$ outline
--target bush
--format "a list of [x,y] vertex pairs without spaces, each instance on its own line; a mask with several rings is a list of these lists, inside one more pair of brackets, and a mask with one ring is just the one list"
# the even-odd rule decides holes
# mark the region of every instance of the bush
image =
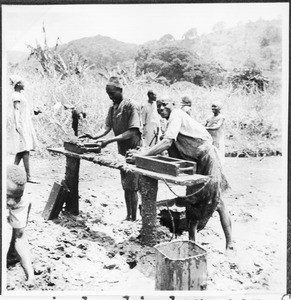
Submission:
[[[239,154],[264,152],[272,153],[281,152],[281,92],[274,93],[264,92],[257,94],[250,94],[242,88],[237,88],[234,92],[230,87],[218,88],[203,88],[189,82],[177,82],[168,86],[154,82],[149,84],[148,81],[132,80],[123,88],[125,97],[133,99],[141,104],[147,100],[147,90],[152,89],[157,93],[158,97],[163,94],[168,94],[179,102],[183,95],[191,96],[193,104],[192,114],[195,119],[204,125],[207,118],[212,114],[211,105],[214,100],[220,100],[223,104],[222,112],[226,117],[225,131],[226,135],[226,151]],[[87,114],[86,118],[81,121],[80,131],[95,133],[103,126],[109,105],[112,103],[105,92],[106,79],[98,75],[97,70],[92,70],[82,78],[76,75],[71,75],[60,81],[55,78],[44,77],[37,73],[19,69],[17,73],[26,79],[26,89],[27,99],[36,107],[41,108],[42,113],[34,117],[34,123],[40,144],[40,152],[44,152],[44,148],[61,146],[66,139],[73,136],[71,111],[64,109],[64,104],[69,104],[79,108]],[[12,102],[7,101],[7,117],[8,143],[11,143],[10,135],[12,127]],[[11,99],[12,89],[8,89],[7,99]]]

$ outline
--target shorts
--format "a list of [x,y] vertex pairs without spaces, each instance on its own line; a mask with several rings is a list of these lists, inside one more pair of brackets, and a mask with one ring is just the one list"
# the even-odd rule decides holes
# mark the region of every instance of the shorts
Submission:
[[126,190],[136,191],[139,190],[139,180],[140,176],[139,175],[132,172],[127,172],[123,170],[120,170],[121,177],[121,181],[123,189]]
[[25,228],[28,222],[28,217],[31,206],[31,203],[27,201],[21,201],[20,205],[17,208],[13,209],[9,209],[8,222],[11,226],[13,228]]

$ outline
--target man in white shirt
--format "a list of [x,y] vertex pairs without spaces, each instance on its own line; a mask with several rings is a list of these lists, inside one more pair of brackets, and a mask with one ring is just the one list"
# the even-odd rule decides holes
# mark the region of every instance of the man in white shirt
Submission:
[[157,97],[155,93],[151,90],[149,90],[147,94],[148,96],[148,101],[142,108],[141,115],[142,113],[143,135],[144,146],[151,146],[155,145],[158,141],[160,130],[160,118],[157,111],[156,101]]

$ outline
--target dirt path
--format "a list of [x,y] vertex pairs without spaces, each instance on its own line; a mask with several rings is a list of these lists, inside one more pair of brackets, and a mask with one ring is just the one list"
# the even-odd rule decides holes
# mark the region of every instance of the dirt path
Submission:
[[[31,162],[35,176],[42,182],[38,185],[27,184],[26,191],[30,197],[33,205],[27,229],[38,285],[33,289],[39,291],[122,291],[131,292],[154,291],[155,261],[154,249],[149,247],[141,247],[137,238],[141,225],[141,219],[135,222],[124,221],[125,209],[119,171],[95,165],[82,160],[80,172],[80,215],[76,217],[61,215],[56,221],[44,221],[41,215],[54,182],[63,179],[65,168],[65,157],[54,157],[42,158],[33,156]],[[235,250],[229,255],[224,254],[224,239],[217,212],[212,218],[205,229],[200,233],[198,242],[207,250],[208,276],[208,291],[242,290],[253,291],[260,290],[276,292],[283,292],[285,287],[286,235],[286,207],[282,183],[282,157],[269,157],[264,159],[254,158],[227,158],[225,166],[226,174],[233,189],[224,197],[232,216]],[[19,264],[7,270],[7,291],[23,291],[27,289],[24,284],[24,274]],[[160,242],[170,241],[172,235],[166,227],[158,226],[158,238]],[[165,199],[173,196],[164,183],[159,183],[158,199]],[[174,190],[179,194],[184,193],[184,188],[175,186]],[[177,239],[188,239],[185,233]],[[12,162],[13,156],[8,156],[8,162]]]

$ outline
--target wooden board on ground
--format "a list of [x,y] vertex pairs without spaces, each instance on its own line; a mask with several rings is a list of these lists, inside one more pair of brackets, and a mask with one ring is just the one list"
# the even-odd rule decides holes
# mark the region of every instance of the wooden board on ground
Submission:
[[43,212],[42,215],[45,220],[51,220],[57,218],[69,194],[69,190],[65,184],[63,180],[61,184],[55,182],[53,186],[47,202]]

